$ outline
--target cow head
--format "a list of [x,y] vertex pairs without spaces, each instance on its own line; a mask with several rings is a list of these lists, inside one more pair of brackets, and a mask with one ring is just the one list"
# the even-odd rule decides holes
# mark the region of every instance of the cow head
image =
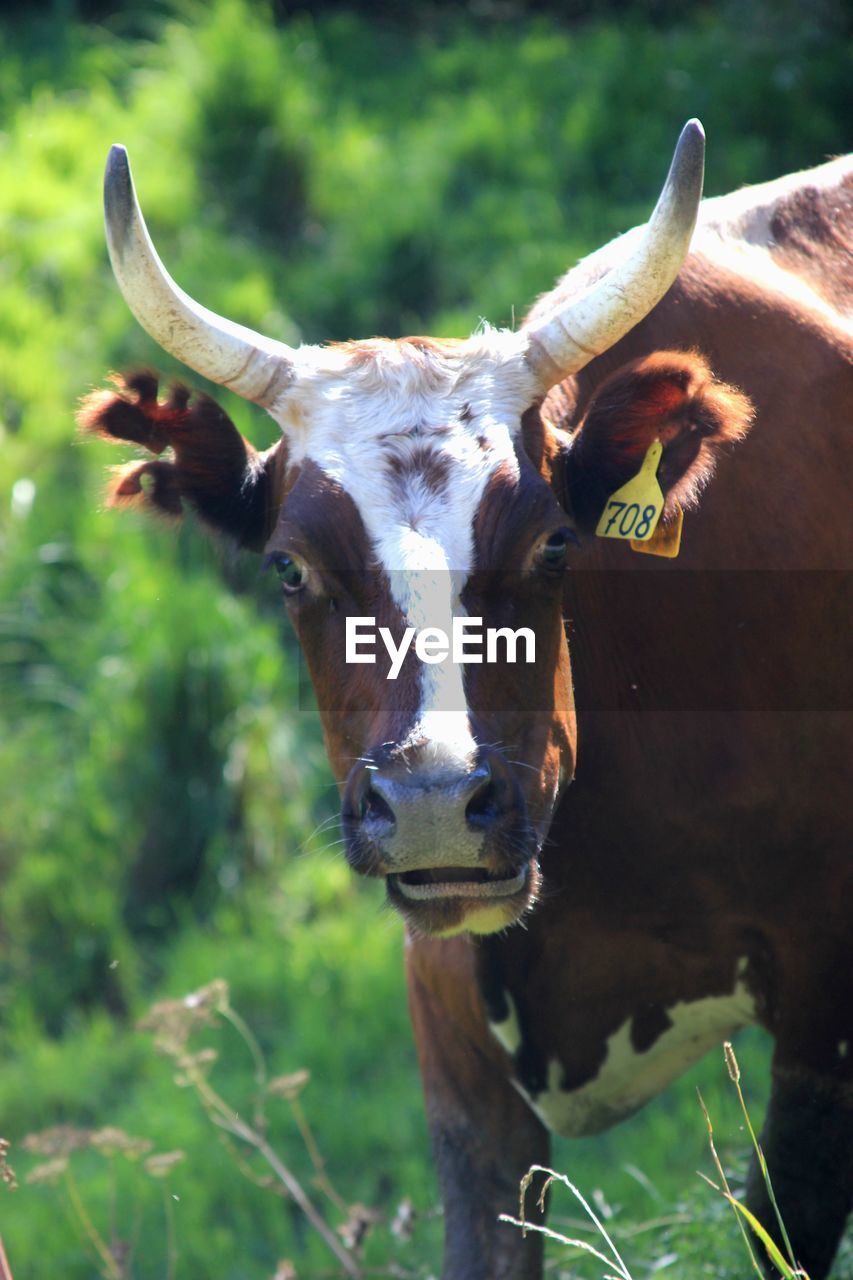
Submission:
[[[639,248],[577,301],[520,332],[485,331],[466,341],[383,340],[293,350],[215,316],[181,293],[159,262],[139,213],[124,150],[114,147],[106,175],[107,231],[114,271],[135,315],[162,345],[199,371],[264,406],[282,427],[282,441],[264,455],[256,454],[213,401],[178,389],[163,403],[150,374],[89,398],[81,415],[85,427],[139,443],[157,455],[170,446],[173,458],[133,464],[114,483],[116,501],[139,500],[176,515],[187,499],[208,522],[261,552],[277,573],[313,679],[331,763],[340,788],[347,855],[356,871],[385,878],[389,898],[415,929],[431,933],[494,932],[516,921],[534,903],[539,887],[538,858],[561,787],[573,774],[576,737],[568,654],[562,618],[562,584],[573,546],[595,520],[615,482],[632,474],[652,439],[664,442],[667,488],[683,495],[709,468],[714,444],[743,428],[745,405],[715,383],[700,358],[669,353],[621,371],[603,387],[575,432],[565,435],[547,426],[538,410],[546,393],[638,322],[668,288],[686,252],[701,191],[702,134],[693,124],[682,135],[664,192]],[[467,628],[463,651],[445,652],[447,643]]]

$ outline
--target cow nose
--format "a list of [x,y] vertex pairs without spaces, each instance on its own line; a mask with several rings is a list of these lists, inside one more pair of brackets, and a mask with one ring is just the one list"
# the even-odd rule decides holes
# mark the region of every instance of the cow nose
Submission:
[[483,752],[474,768],[465,773],[433,773],[404,766],[399,762],[383,766],[361,761],[350,775],[345,791],[343,808],[346,822],[360,827],[374,840],[383,845],[392,845],[395,836],[401,836],[408,846],[418,828],[424,840],[430,839],[430,830],[451,840],[463,831],[480,841],[518,802],[507,764],[492,753]]

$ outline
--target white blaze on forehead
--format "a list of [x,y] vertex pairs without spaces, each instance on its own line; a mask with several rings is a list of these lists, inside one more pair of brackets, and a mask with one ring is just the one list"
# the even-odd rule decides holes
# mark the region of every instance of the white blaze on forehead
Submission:
[[[453,615],[465,613],[460,597],[468,571],[451,567],[454,563],[438,539],[424,535],[408,526],[398,527],[380,543],[381,562],[388,571],[394,598],[410,625],[420,631],[426,628],[436,628],[451,636]],[[443,747],[433,762],[434,770],[446,765],[467,770],[472,766],[476,748],[468,723],[461,665],[450,661],[432,664],[423,663],[421,667],[421,702],[412,735]],[[464,547],[471,562],[470,537]],[[461,529],[449,530],[451,536],[459,536]]]
[[[412,627],[439,627],[450,635],[453,617],[463,613],[460,596],[474,563],[473,522],[489,480],[500,470],[512,477],[519,474],[514,445],[522,414],[536,399],[537,387],[513,333],[489,330],[462,343],[419,343],[378,340],[320,351],[311,349],[291,391],[272,412],[288,438],[293,464],[309,458],[352,497],[369,536],[375,558],[388,575],[394,600]],[[417,723],[429,741],[446,743],[452,756],[467,760],[474,748],[467,717],[460,665],[449,661],[422,667],[422,701]]]

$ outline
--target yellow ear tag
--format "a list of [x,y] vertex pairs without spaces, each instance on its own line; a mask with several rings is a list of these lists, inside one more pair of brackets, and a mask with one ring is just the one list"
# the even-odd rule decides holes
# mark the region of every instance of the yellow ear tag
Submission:
[[675,558],[679,554],[683,521],[683,508],[675,501],[675,516],[659,523],[652,536],[645,542],[632,539],[630,543],[631,549],[636,552],[670,558]]
[[654,441],[648,448],[639,471],[635,476],[611,495],[606,504],[595,531],[597,536],[621,539],[641,543],[647,542],[654,533],[663,510],[665,499],[656,478],[657,469],[662,455],[661,441]]

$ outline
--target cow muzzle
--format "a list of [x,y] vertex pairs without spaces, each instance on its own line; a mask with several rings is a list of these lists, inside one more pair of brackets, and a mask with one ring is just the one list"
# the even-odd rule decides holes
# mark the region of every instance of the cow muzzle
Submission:
[[482,933],[493,932],[515,922],[534,900],[538,887],[537,842],[529,827],[525,799],[506,762],[495,752],[481,751],[473,769],[418,767],[409,754],[363,760],[352,770],[344,792],[342,819],[349,862],[358,873],[385,876],[389,901],[418,932],[445,935],[466,930]]

